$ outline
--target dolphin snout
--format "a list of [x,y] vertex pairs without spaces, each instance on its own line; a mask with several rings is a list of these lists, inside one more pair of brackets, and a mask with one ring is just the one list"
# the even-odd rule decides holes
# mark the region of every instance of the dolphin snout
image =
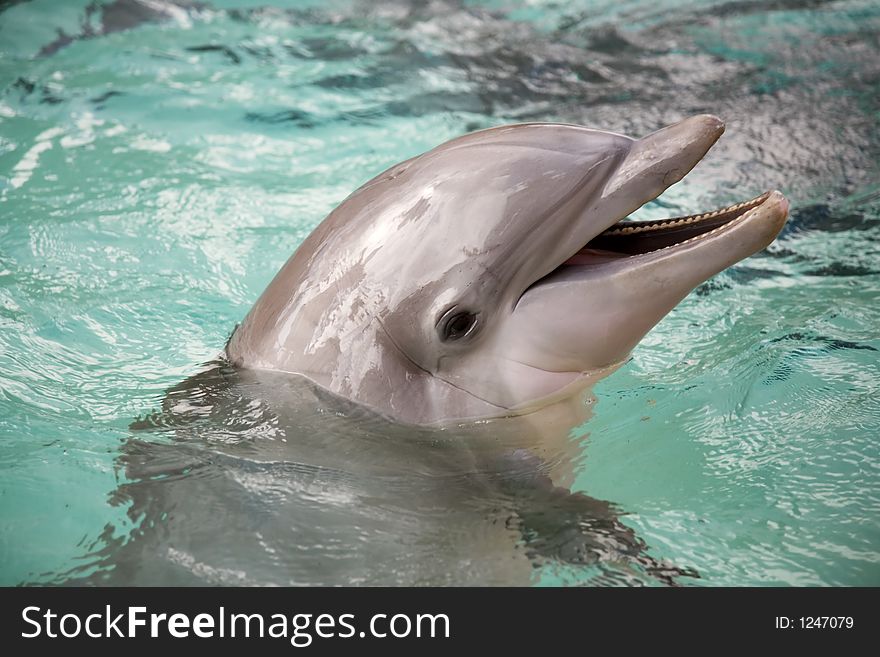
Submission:
[[626,158],[606,185],[604,191],[606,197],[617,199],[622,217],[662,193],[666,188],[679,181],[700,161],[724,131],[724,123],[717,116],[706,114],[693,116],[659,130],[635,141]]

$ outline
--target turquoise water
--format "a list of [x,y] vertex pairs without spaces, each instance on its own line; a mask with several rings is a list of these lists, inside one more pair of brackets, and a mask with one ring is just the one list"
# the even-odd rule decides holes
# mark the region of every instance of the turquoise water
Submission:
[[[388,166],[468,130],[514,121],[559,119],[640,136],[691,113],[710,111],[727,120],[727,134],[687,180],[641,211],[644,217],[684,214],[781,188],[793,200],[790,223],[774,246],[704,284],[649,334],[624,367],[596,387],[594,417],[580,428],[575,490],[613,503],[653,557],[699,573],[696,585],[880,585],[880,164],[880,9],[875,2],[554,2],[430,3],[277,2],[275,8],[243,0],[202,4],[33,0],[0,5],[0,583],[53,582],[101,568],[108,550],[143,529],[145,515],[129,514],[114,492],[126,476],[117,465],[133,420],[158,407],[166,391],[213,358],[275,272],[322,217],[357,186]],[[589,582],[582,568],[548,560],[530,575],[535,584]]]

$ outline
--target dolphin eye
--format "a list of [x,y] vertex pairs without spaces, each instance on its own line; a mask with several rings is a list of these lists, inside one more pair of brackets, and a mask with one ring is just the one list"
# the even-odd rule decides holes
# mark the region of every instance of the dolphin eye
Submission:
[[466,311],[449,311],[441,320],[439,327],[442,339],[445,341],[455,341],[471,333],[476,325],[478,316],[474,313]]

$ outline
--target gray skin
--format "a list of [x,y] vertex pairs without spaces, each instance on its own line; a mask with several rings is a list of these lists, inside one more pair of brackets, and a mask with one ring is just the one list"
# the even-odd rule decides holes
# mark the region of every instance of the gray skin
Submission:
[[707,217],[638,225],[641,243],[617,223],[685,176],[724,131],[719,118],[700,114],[639,139],[577,126],[542,123],[498,127],[465,135],[387,170],[355,191],[316,228],[279,272],[230,339],[225,355],[236,367],[297,373],[325,388],[401,422],[422,425],[447,425],[469,420],[527,414],[579,392],[620,364],[644,335],[699,283],[768,245],[780,231],[788,214],[788,201],[777,191]]

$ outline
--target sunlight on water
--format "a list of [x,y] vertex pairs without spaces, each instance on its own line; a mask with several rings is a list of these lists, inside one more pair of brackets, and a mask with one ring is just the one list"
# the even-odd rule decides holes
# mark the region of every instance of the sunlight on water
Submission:
[[[613,503],[653,557],[700,574],[695,584],[880,584],[880,338],[880,39],[880,6],[869,0],[837,2],[641,2],[298,2],[109,2],[33,0],[0,5],[0,584],[63,580],[68,570],[84,577],[99,567],[108,547],[128,543],[151,506],[116,490],[125,477],[117,462],[133,420],[158,407],[167,390],[211,360],[276,271],[323,216],[359,185],[387,167],[467,131],[508,122],[556,119],[640,136],[694,112],[712,112],[727,120],[727,133],[693,175],[637,214],[657,218],[722,205],[778,187],[792,198],[792,218],[772,248],[705,283],[649,334],[623,368],[597,386],[594,416],[583,426],[575,489]],[[473,517],[425,503],[394,514],[374,501],[409,480],[382,472],[379,488],[308,470],[311,484],[296,488],[301,471],[254,467],[234,475],[252,496],[239,517],[258,516],[273,502],[291,510],[293,526],[328,523],[307,557],[315,581],[333,581],[327,563],[359,570],[345,545],[394,545],[393,517],[405,535],[426,517],[446,519],[447,538],[467,534],[488,556],[501,547]],[[253,579],[239,562],[200,571],[184,554],[177,564],[207,581],[298,583],[282,555],[289,534],[257,534],[252,550],[270,564]],[[443,582],[442,568],[419,575],[419,561],[437,560],[438,545],[403,541],[412,552],[392,553],[386,582]],[[538,584],[592,583],[596,572],[550,559],[530,576]],[[362,524],[334,534],[357,499]],[[639,575],[610,573],[605,583],[638,583]],[[219,472],[195,469],[195,492]],[[475,557],[468,581],[491,580]],[[210,530],[210,518],[193,518],[192,534]],[[367,422],[363,440],[378,440]],[[436,496],[435,480],[421,492]]]

